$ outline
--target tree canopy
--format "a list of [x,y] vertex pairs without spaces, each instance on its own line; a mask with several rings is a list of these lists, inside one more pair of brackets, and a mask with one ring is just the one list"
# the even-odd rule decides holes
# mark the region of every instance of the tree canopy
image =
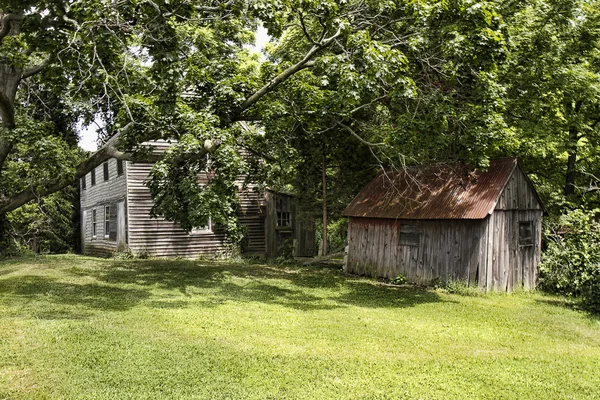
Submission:
[[[408,163],[461,161],[485,168],[490,157],[521,155],[548,200],[557,204],[597,201],[600,66],[598,1],[533,0],[516,2],[455,0],[441,1],[309,0],[251,1],[133,0],[0,1],[0,9],[0,215],[10,212],[29,202],[62,189],[108,158],[156,162],[149,184],[157,213],[181,223],[184,228],[204,224],[208,215],[226,224],[235,212],[234,180],[243,173],[275,187],[289,185],[314,207],[320,199],[323,170],[332,194],[332,210],[337,214],[365,180],[381,167],[401,167]],[[75,125],[101,120],[102,149],[84,157],[75,146]],[[262,58],[248,51],[259,23],[267,29],[273,41]],[[153,156],[142,144],[160,138],[177,141],[162,157]],[[207,167],[213,177],[207,186],[200,185],[194,177]],[[239,122],[253,123],[258,129],[245,129]]]

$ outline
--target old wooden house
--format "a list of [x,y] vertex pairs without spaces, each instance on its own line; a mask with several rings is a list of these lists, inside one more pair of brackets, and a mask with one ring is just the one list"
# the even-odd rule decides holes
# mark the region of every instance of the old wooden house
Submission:
[[441,165],[407,168],[396,172],[382,171],[357,195],[343,213],[349,218],[347,258],[345,268],[351,273],[390,278],[403,274],[411,283],[428,284],[437,279],[446,282],[451,280],[462,281],[489,291],[510,291],[520,288],[530,289],[535,287],[541,246],[541,225],[544,207],[531,182],[515,158],[492,160],[487,171],[470,171],[457,165]]
[[[153,203],[150,193],[144,183],[153,164],[126,162],[111,158],[81,179],[81,234],[82,250],[85,255],[108,256],[119,250],[130,249],[137,254],[145,253],[153,256],[166,257],[178,256],[192,258],[201,255],[216,255],[225,254],[229,247],[224,229],[210,220],[207,226],[196,228],[189,232],[185,231],[176,223],[160,218],[151,217],[150,213]],[[313,256],[316,248],[315,243],[314,227],[297,219],[292,196],[272,191],[256,191],[252,187],[243,189],[241,179],[238,186],[241,206],[238,215],[241,224],[247,228],[247,235],[242,249],[248,254],[260,256],[277,257],[290,248],[295,256]],[[166,147],[166,143],[153,143],[161,152],[160,146]]]

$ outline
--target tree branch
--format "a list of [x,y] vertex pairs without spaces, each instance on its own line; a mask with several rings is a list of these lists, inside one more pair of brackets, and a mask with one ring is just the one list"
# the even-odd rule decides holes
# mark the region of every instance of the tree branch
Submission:
[[312,60],[318,52],[325,48],[337,38],[341,33],[341,27],[335,34],[328,38],[323,39],[309,50],[302,60],[291,66],[282,72],[256,92],[245,100],[240,106],[238,113],[239,115],[245,110],[249,108],[259,101],[264,96],[274,90],[277,86],[302,69],[308,68],[314,66],[314,60]]
[[14,111],[14,107],[12,103],[8,97],[0,90],[0,117],[2,121],[2,125],[8,129],[13,129],[15,126]]
[[[37,198],[49,195],[63,189],[72,184],[74,180],[81,178],[98,166],[104,162],[112,158],[140,163],[154,163],[163,159],[163,154],[136,155],[129,153],[119,151],[118,147],[121,141],[121,132],[109,140],[103,147],[93,154],[86,160],[77,166],[75,173],[71,176],[60,179],[56,182],[45,187],[40,190],[28,189],[9,197],[0,198],[0,215],[12,211]],[[217,150],[221,143],[219,140],[212,141],[206,140],[203,147],[200,152],[194,153],[185,153],[171,161],[176,165],[187,160],[203,158],[207,154],[212,153]]]
[[9,13],[9,14],[4,15],[1,20],[0,35],[0,44],[2,44],[3,39],[9,34],[12,28],[12,22],[15,21],[22,21],[24,15],[20,14]]
[[369,142],[365,140],[356,133],[353,129],[346,125],[338,121],[337,120],[337,125],[338,125],[350,133],[357,139],[362,143],[370,147],[382,147],[387,146],[383,143],[375,143]]
[[52,58],[48,57],[39,64],[28,69],[24,70],[21,76],[21,79],[25,79],[38,73],[45,69],[50,63]]

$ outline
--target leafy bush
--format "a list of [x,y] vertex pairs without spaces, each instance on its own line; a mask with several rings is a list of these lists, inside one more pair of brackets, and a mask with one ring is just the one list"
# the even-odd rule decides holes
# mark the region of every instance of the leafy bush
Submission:
[[545,291],[579,298],[585,307],[596,312],[600,312],[600,224],[594,220],[600,210],[585,211],[581,210],[574,210],[560,217],[558,221],[546,224],[544,232],[547,244],[547,248],[543,255],[540,267],[540,287]]
[[395,278],[391,279],[391,283],[398,285],[401,285],[406,283],[407,281],[407,277],[403,274],[398,274]]

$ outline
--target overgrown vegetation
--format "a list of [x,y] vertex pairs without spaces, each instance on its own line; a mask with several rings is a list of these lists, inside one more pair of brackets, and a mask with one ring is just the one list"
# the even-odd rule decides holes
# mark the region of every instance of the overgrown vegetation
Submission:
[[577,298],[582,302],[583,306],[596,312],[600,313],[600,225],[597,220],[600,210],[594,210],[587,212],[580,210],[574,210],[555,221],[545,223],[545,235],[547,242],[547,248],[543,254],[542,263],[540,267],[540,287],[547,291]]

